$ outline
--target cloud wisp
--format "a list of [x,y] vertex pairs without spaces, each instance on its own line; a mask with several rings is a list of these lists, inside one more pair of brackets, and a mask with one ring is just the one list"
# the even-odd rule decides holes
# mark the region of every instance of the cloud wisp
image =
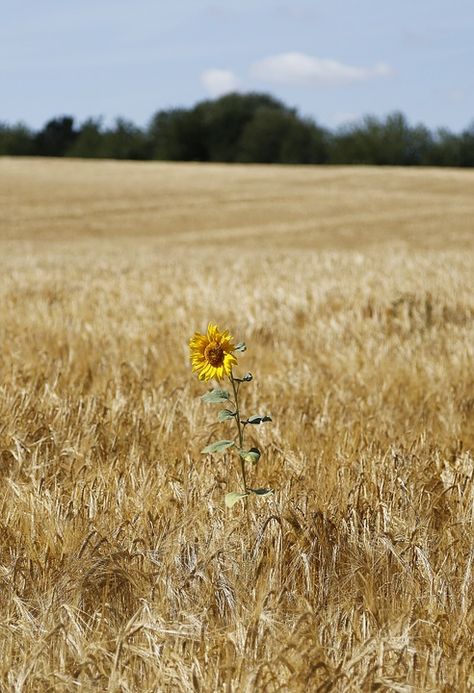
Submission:
[[337,86],[366,81],[378,77],[385,77],[391,74],[391,68],[382,62],[372,67],[361,67],[345,64],[332,59],[320,58],[297,52],[288,52],[267,57],[253,64],[250,69],[250,73],[253,78],[261,81],[299,86],[317,87],[322,86]]
[[201,73],[200,79],[203,86],[211,97],[219,97],[231,92],[238,90],[239,86],[239,81],[236,76],[232,71],[220,69],[207,69]]

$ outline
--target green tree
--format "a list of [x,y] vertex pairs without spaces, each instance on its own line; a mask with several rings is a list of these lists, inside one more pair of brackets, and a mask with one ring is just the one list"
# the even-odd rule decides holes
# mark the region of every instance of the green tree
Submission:
[[272,96],[256,93],[245,94],[231,93],[213,101],[209,100],[201,102],[191,109],[176,109],[158,112],[151,121],[148,133],[155,159],[233,162],[241,159],[241,141],[244,131],[262,110],[280,113],[284,119],[288,117],[296,118],[294,112]]
[[281,102],[267,94],[252,93],[246,94],[232,93],[213,101],[204,101],[197,105],[196,109],[199,113],[203,127],[206,146],[207,156],[210,161],[231,162],[238,160],[240,141],[244,130],[261,109],[270,109],[283,113],[289,113],[289,109]]
[[383,119],[368,116],[358,123],[330,133],[311,120],[303,118],[297,112],[269,94],[261,93],[231,93],[217,99],[201,101],[191,108],[168,109],[156,113],[145,130],[119,117],[112,127],[104,128],[100,119],[88,119],[76,130],[72,116],[62,116],[51,120],[36,134],[22,124],[12,125],[0,124],[0,155],[27,155],[93,157],[121,159],[152,159],[176,161],[255,162],[266,163],[311,164],[318,163],[384,165],[425,165],[474,167],[474,123],[458,135],[443,128],[433,133],[422,125],[411,126],[403,114],[396,111]]
[[282,143],[289,134],[292,122],[290,114],[271,108],[260,108],[243,132],[239,142],[239,149],[238,160],[242,162],[257,163],[280,163]]
[[238,160],[244,162],[269,163],[286,163],[297,164],[320,163],[326,160],[327,156],[326,139],[325,132],[310,122],[300,119],[295,112],[287,110],[283,111],[268,107],[259,109],[243,131],[239,144]]
[[311,121],[294,117],[290,119],[289,126],[285,136],[280,146],[280,155],[279,159],[280,163],[297,164],[317,164],[326,163],[328,156],[328,137],[326,131],[315,124]]
[[84,122],[79,129],[77,137],[72,145],[67,151],[67,155],[72,157],[95,158],[103,156],[103,140],[104,138],[101,119],[95,119],[91,118]]
[[151,158],[160,160],[181,161],[207,161],[208,157],[205,139],[205,132],[201,113],[195,108],[191,110],[175,109],[159,112],[153,117],[148,130],[148,142]]
[[432,139],[428,130],[422,126],[411,129],[404,115],[400,113],[392,113],[384,121],[368,115],[361,123],[344,128],[333,136],[331,150],[331,163],[390,165],[413,165],[427,163],[429,159],[429,152],[432,145]]
[[69,116],[64,116],[48,121],[42,130],[35,136],[35,145],[37,153],[41,156],[47,156],[60,157],[65,156],[66,152],[71,148],[75,141],[78,133],[74,128],[74,119]]
[[21,123],[11,126],[0,122],[0,155],[21,156],[29,156],[34,155],[36,151],[33,132],[25,125]]
[[464,131],[463,131],[460,137],[460,165],[464,167],[474,167],[474,122]]
[[115,122],[114,126],[105,130],[102,134],[100,148],[100,156],[104,158],[137,160],[149,158],[146,136],[144,132],[131,122],[122,118],[118,118]]

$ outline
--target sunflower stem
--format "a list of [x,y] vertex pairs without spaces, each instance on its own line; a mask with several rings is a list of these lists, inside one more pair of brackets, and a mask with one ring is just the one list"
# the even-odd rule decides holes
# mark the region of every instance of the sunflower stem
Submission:
[[[243,448],[243,430],[240,418],[240,414],[238,392],[239,389],[233,376],[232,369],[229,377],[232,385],[234,395],[236,411],[236,415],[235,418],[238,431],[239,444],[240,452]],[[242,457],[239,455],[240,458],[241,472],[243,484],[243,489],[246,494],[247,491],[247,487],[245,467],[245,463]]]

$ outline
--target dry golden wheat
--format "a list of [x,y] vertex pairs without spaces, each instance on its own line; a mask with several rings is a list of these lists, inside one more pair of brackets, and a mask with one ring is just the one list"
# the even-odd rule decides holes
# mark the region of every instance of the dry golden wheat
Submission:
[[[467,171],[188,165],[0,159],[0,526],[0,690],[19,692],[53,691],[466,691],[474,688],[473,530],[474,526],[474,173]],[[257,406],[273,415],[273,424],[258,433],[263,454],[257,476],[278,490],[271,500],[252,505],[248,524],[240,507],[227,511],[222,499],[232,478],[230,456],[212,460],[199,454],[214,434],[211,413],[199,400],[203,388],[191,377],[186,340],[211,319],[227,326],[250,346],[241,366],[259,375],[246,394],[246,412]]]

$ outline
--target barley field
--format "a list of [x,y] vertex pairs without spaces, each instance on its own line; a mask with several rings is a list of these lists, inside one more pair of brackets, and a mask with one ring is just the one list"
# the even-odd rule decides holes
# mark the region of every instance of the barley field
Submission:
[[[80,691],[149,692],[462,691],[474,690],[474,172],[458,170],[233,166],[2,158],[0,162],[0,690],[7,692]],[[251,477],[252,485],[273,487],[274,494],[226,509],[222,496],[240,487],[236,457],[202,455],[201,448],[230,431],[228,423],[214,424],[216,409],[199,398],[209,387],[191,374],[187,343],[194,330],[204,331],[210,319],[248,344],[237,368],[254,373],[242,401],[248,414],[269,413],[274,422],[252,427],[251,438],[263,454]]]

